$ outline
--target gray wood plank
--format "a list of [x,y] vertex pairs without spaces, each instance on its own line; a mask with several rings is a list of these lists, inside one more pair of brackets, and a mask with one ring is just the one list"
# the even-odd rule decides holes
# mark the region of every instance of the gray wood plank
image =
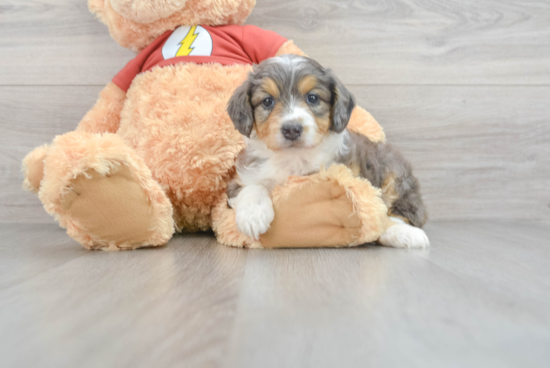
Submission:
[[[264,0],[259,2],[248,22],[275,31],[293,40],[312,57],[336,70],[346,84],[550,84],[550,2],[543,0],[516,1],[512,0],[453,0],[447,1],[417,0],[373,1],[291,0]],[[109,36],[107,29],[90,15],[84,0],[28,0],[22,5],[18,0],[4,0],[0,25],[0,85],[71,85],[90,84],[103,85],[132,58],[133,53],[118,46]]]
[[88,252],[75,243],[69,245],[66,239],[60,239],[56,226],[0,225],[0,278],[10,278],[11,284],[0,287],[0,367],[162,367],[175,366],[198,367],[219,367],[224,358],[225,350],[232,328],[247,252],[218,245],[211,234],[180,236],[172,240],[167,247],[127,252]]
[[417,86],[374,86],[352,88],[359,102],[372,112],[387,133],[388,141],[400,148],[412,163],[419,178],[430,215],[433,220],[450,219],[474,219],[485,218],[514,219],[520,218],[550,221],[550,130],[550,112],[549,108],[550,90],[546,87],[501,87]]
[[[547,257],[550,229],[541,225],[478,223],[471,222],[448,225],[437,223],[429,224],[427,231],[432,240],[432,249],[424,251],[407,251],[377,247],[331,250],[253,250],[249,253],[239,310],[226,367],[456,367],[545,367],[549,358],[550,328],[549,269],[543,266],[540,258]],[[529,292],[524,289],[539,291],[536,298],[523,298]],[[506,227],[511,237],[497,236]],[[495,257],[508,259],[495,267]],[[513,255],[520,256],[516,262],[512,261]],[[515,275],[512,285],[507,281]]]
[[95,102],[102,87],[90,86],[73,87],[69,86],[44,87],[0,87],[0,185],[3,189],[0,193],[0,222],[53,223],[53,219],[45,212],[36,196],[21,189],[22,180],[21,163],[26,154],[39,145],[50,143],[55,136],[75,129],[78,123]]
[[43,367],[217,367],[397,367],[545,367],[550,356],[547,347],[550,342],[550,270],[546,265],[549,253],[550,226],[541,224],[520,222],[467,221],[463,222],[431,222],[426,229],[433,246],[427,250],[403,250],[371,246],[347,249],[267,250],[245,250],[222,247],[208,234],[177,236],[165,247],[127,252],[91,252],[66,239],[55,225],[0,224],[0,367],[38,366]]
[[421,0],[374,1],[316,1],[274,0],[260,3],[248,21],[270,29],[295,40],[311,57],[334,69],[346,84],[549,84],[550,78],[550,2],[543,0],[530,1],[498,0],[451,0],[443,1]]
[[[517,223],[503,222],[482,222],[475,224],[468,222],[454,221],[429,224],[426,229],[434,246],[427,252],[419,254],[430,262],[454,274],[468,279],[500,293],[539,305],[547,303],[550,289],[550,269],[547,264],[550,257],[550,225],[526,222]],[[500,244],[504,245],[502,252],[498,248]]]
[[[550,221],[550,111],[547,104],[550,99],[550,87],[514,87],[495,86],[489,87],[447,86],[379,86],[356,87],[352,89],[361,105],[370,110],[386,130],[389,141],[399,147],[412,162],[422,185],[422,189],[432,220],[481,218],[522,219]],[[0,87],[0,184],[4,190],[0,194],[0,222],[51,222],[34,195],[22,192],[20,166],[24,155],[35,147],[50,141],[54,136],[74,129],[77,123],[94,102],[101,87]]]
[[176,237],[166,247],[128,252],[90,252],[60,237],[61,231],[53,225],[0,224],[0,364],[4,367],[38,366],[45,367],[128,367],[132,366],[185,367],[392,367],[406,365],[412,367],[545,367],[550,356],[547,347],[550,342],[550,272],[545,262],[549,255],[550,227],[537,223],[476,221],[472,222],[432,222],[426,228],[433,247],[423,251],[410,251],[372,246],[348,249],[300,250],[245,250],[226,248],[216,244],[211,235],[191,235]]
[[0,224],[0,251],[3,262],[0,271],[0,291],[4,290],[38,276],[42,274],[73,261],[88,253],[85,249],[67,235],[65,230],[54,224],[17,224]]
[[89,11],[86,0],[47,0],[43,1],[31,0],[23,2],[16,0],[3,0],[0,22],[0,85],[104,85],[130,60],[134,57],[135,53],[121,47],[110,38],[107,27],[98,22]]

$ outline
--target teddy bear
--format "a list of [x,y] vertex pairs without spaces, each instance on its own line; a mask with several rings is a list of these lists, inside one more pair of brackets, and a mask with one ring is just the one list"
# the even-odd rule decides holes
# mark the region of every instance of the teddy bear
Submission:
[[[235,173],[235,159],[246,143],[233,125],[226,111],[227,104],[234,90],[245,80],[253,65],[265,59],[284,54],[305,55],[293,42],[273,32],[243,24],[255,6],[255,0],[89,0],[88,7],[108,28],[113,39],[122,46],[140,53],[102,90],[96,103],[80,122],[75,131],[55,137],[52,143],[36,148],[23,160],[24,188],[37,194],[47,212],[54,216],[71,237],[88,249],[123,250],[166,244],[175,233],[213,229],[219,242],[229,246],[263,248],[294,247],[327,247],[350,246],[375,241],[390,225],[380,189],[357,177],[345,166],[333,166],[306,177],[291,177],[285,185],[278,187],[272,192],[275,218],[269,230],[258,239],[252,239],[237,230],[234,211],[227,205],[226,186]],[[362,108],[356,106],[347,127],[378,143],[385,140],[384,132],[374,118]]]

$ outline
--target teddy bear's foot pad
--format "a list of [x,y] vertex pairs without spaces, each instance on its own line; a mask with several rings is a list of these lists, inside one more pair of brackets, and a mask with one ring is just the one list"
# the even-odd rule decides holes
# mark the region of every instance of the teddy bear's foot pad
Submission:
[[141,185],[127,166],[122,166],[118,171],[112,174],[102,175],[91,169],[79,176],[71,182],[61,204],[65,208],[66,212],[94,241],[91,249],[133,249],[145,244],[153,237],[155,220],[151,206]]

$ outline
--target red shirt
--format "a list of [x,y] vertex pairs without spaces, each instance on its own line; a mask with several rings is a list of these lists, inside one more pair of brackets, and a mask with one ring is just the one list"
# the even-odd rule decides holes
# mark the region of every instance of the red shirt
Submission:
[[226,26],[181,26],[173,31],[168,31],[159,37],[142,51],[132,60],[111,80],[124,91],[128,90],[133,80],[139,73],[148,71],[157,66],[161,67],[184,62],[191,62],[199,64],[206,63],[219,63],[223,65],[244,64],[256,64],[268,58],[275,56],[278,50],[287,39],[271,31],[267,31],[252,25],[242,26],[234,25]]

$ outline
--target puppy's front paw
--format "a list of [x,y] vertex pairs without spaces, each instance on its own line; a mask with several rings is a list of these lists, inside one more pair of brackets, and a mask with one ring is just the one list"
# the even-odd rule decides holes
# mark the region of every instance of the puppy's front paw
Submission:
[[246,203],[241,203],[236,210],[236,223],[239,231],[246,235],[251,237],[256,240],[258,240],[260,235],[265,233],[269,229],[270,225],[274,218],[274,214],[273,205],[271,199],[267,197],[265,197]]
[[379,243],[385,246],[400,248],[426,248],[430,246],[429,240],[426,234],[422,229],[405,224],[396,224],[387,229],[382,235],[379,240]]

